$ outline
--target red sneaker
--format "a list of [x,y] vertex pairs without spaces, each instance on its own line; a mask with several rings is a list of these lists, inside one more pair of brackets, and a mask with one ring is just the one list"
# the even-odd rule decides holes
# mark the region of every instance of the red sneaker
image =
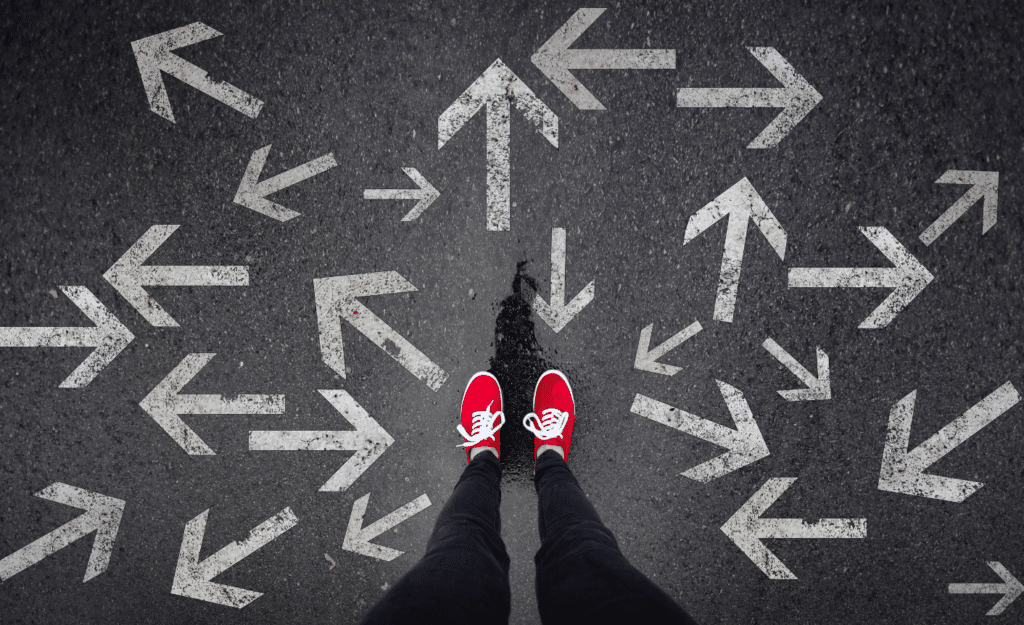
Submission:
[[555,445],[561,447],[564,459],[568,461],[574,423],[575,405],[571,386],[564,374],[556,370],[549,370],[544,373],[537,382],[534,397],[534,412],[526,415],[523,420],[523,426],[534,434],[535,467],[538,448],[543,445]]
[[478,372],[470,379],[465,391],[461,408],[461,422],[457,427],[458,432],[462,435],[466,442],[459,446],[466,448],[467,462],[469,461],[470,449],[477,447],[495,447],[500,456],[500,428],[505,424],[505,417],[502,411],[502,393],[497,379],[489,372]]

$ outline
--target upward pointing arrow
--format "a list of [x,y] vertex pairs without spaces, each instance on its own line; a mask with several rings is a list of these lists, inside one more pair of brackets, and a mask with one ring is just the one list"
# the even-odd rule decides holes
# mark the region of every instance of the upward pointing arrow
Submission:
[[935,183],[940,184],[970,184],[971,188],[920,235],[920,240],[927,245],[931,244],[981,198],[983,201],[983,219],[982,234],[987,233],[996,223],[997,217],[998,184],[999,172],[977,171],[947,170]]
[[267,196],[331,169],[338,164],[331,153],[315,159],[263,181],[258,181],[273,144],[254,151],[239,186],[233,201],[238,204],[282,222],[287,221],[301,214],[266,199]]
[[565,302],[565,288],[566,238],[565,229],[555,227],[552,231],[551,264],[550,303],[545,301],[538,293],[534,295],[533,306],[539,317],[557,333],[562,329],[593,300],[596,282],[592,281],[567,304]]

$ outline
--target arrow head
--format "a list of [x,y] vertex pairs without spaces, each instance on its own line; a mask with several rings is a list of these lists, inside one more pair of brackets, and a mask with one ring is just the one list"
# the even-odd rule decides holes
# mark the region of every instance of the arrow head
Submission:
[[214,357],[216,353],[189,353],[139,404],[170,437],[190,455],[215,455],[214,451],[181,419],[177,412],[178,396],[181,391]]
[[366,494],[354,502],[342,549],[385,561],[391,561],[403,554],[404,552],[372,543],[370,541],[431,505],[429,498],[424,494],[387,515],[383,518],[365,527],[362,525],[370,494]]
[[319,490],[323,492],[333,492],[344,491],[378,459],[395,441],[354,399],[350,394],[343,390],[320,390],[321,395],[330,402],[339,413],[354,426],[364,440],[355,453]]
[[893,264],[895,278],[892,281],[893,290],[879,305],[858,327],[862,329],[874,329],[886,327],[911,301],[917,297],[935,277],[884,227],[859,227],[861,233],[871,241]]
[[60,286],[61,291],[96,325],[91,334],[94,339],[87,344],[97,347],[59,386],[63,388],[81,388],[90,383],[135,337],[95,296],[90,290],[82,286]]
[[926,245],[930,245],[980,199],[983,199],[983,234],[987,233],[997,222],[998,189],[999,172],[979,171],[948,170],[935,182],[939,184],[953,184],[972,185],[970,189],[926,229],[919,237]]
[[251,157],[234,198],[235,203],[275,219],[284,222],[300,215],[300,213],[293,211],[263,197],[270,194],[261,192],[259,178],[266,163],[272,144],[254,151]]
[[600,101],[570,72],[564,57],[570,46],[605,12],[606,8],[583,8],[576,11],[563,26],[550,37],[531,57],[531,61],[579,110],[606,110]]
[[822,96],[772,47],[752,47],[748,49],[772,74],[780,82],[784,85],[785,91],[783,97],[786,105],[782,112],[746,147],[750,149],[760,149],[774,147],[822,100]]
[[1015,600],[1024,593],[1024,585],[1004,567],[1001,563],[991,561],[987,563],[1004,581],[1005,594],[995,606],[987,612],[987,616],[995,616],[1000,614]]
[[132,42],[132,46],[148,101],[151,110],[171,122],[176,121],[168,98],[161,71],[169,65],[168,60],[179,58],[170,51],[221,36],[220,32],[200,22],[195,22],[191,24]]
[[797,478],[771,478],[727,520],[721,529],[744,553],[752,561],[771,579],[798,579],[779,558],[768,549],[760,539],[763,535],[761,517],[774,502],[795,482]]
[[179,325],[156,300],[151,297],[143,287],[140,272],[144,262],[181,226],[177,225],[156,225],[147,230],[103,275],[104,279],[152,325],[159,327],[178,327]]
[[58,482],[56,482],[34,495],[41,498],[84,510],[85,514],[74,521],[84,520],[82,537],[95,530],[96,534],[83,581],[87,582],[107,570],[126,501],[103,495]]
[[827,400],[831,399],[829,359],[827,354],[818,346],[817,351],[817,365],[818,375],[816,376],[805,368],[772,339],[768,338],[764,341],[762,346],[803,382],[808,388],[781,391],[777,392],[788,401],[800,401]]
[[428,182],[426,178],[419,173],[415,168],[407,167],[402,169],[422,191],[419,195],[419,201],[400,221],[411,221],[417,218],[440,196],[440,192]]

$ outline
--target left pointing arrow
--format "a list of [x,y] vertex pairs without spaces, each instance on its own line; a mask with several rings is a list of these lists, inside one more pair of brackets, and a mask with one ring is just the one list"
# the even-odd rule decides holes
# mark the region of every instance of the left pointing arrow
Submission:
[[282,222],[287,221],[301,214],[266,199],[267,196],[338,166],[332,152],[260,182],[259,178],[266,163],[272,144],[254,151],[239,186],[233,201],[238,204]]
[[440,196],[440,192],[427,181],[415,168],[407,167],[402,169],[406,174],[419,188],[415,189],[364,189],[364,199],[371,200],[406,200],[413,199],[420,200],[400,221],[411,221],[417,218]]
[[81,509],[86,512],[14,553],[0,560],[0,581],[4,581],[70,544],[96,531],[92,550],[83,581],[87,582],[107,569],[125,504],[124,500],[98,494],[59,482],[55,482],[35,495],[44,499]]

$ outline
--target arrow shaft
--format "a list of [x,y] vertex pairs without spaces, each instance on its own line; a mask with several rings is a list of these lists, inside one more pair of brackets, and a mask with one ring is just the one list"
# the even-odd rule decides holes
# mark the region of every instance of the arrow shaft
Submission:
[[676,55],[674,49],[624,49],[620,50],[598,49],[569,49],[554,55],[553,59],[566,69],[599,70],[624,70],[637,69],[642,70],[675,69],[676,65]]
[[739,436],[737,431],[640,394],[636,394],[631,408],[631,412],[725,448],[733,449],[745,445],[744,441]]
[[355,431],[250,431],[249,450],[272,451],[354,451],[360,448],[366,440],[365,434]]
[[159,61],[159,69],[177,78],[183,82],[216,99],[245,115],[255,120],[262,108],[263,102],[229,83],[211,79],[206,71],[167,51]]
[[805,368],[776,342],[773,339],[769,338],[764,341],[763,346],[766,350],[805,384],[810,387],[816,386],[819,380],[809,371]]
[[995,583],[949,583],[948,592],[952,594],[1005,594],[1009,589],[1007,584]]
[[955,222],[967,212],[976,202],[984,197],[984,189],[976,185],[969,190],[952,205],[921,234],[919,238],[928,246],[940,236]]
[[867,519],[853,519],[831,518],[821,519],[813,523],[808,523],[801,519],[770,519],[758,519],[756,523],[757,530],[755,535],[759,538],[812,539],[867,538]]
[[427,195],[426,192],[420,189],[366,189],[364,192],[364,199],[373,200],[398,200],[421,199]]
[[95,516],[87,512],[38,539],[12,554],[0,560],[0,581],[4,581],[94,531],[99,527],[99,522]]
[[676,106],[704,108],[709,107],[719,108],[728,107],[759,107],[782,108],[788,106],[791,96],[786,88],[683,88],[678,90]]
[[0,329],[0,347],[96,347],[102,342],[102,333],[95,328],[81,327],[6,327]]
[[565,299],[566,231],[562,228],[553,228],[551,246],[551,276],[550,280],[549,305],[555,308],[565,307]]
[[[684,329],[678,332],[651,351],[647,352],[649,360],[656,360],[663,356],[694,336],[703,329],[699,322],[695,321]],[[648,342],[650,337],[648,331]]]
[[506,231],[510,229],[510,119],[511,109],[509,99],[500,97],[488,100],[486,108],[486,128],[487,230],[492,231]]
[[257,192],[262,198],[324,172],[336,166],[337,162],[331,153],[294,168],[270,178],[263,180],[256,185]]
[[241,541],[234,541],[200,563],[198,568],[200,577],[207,581],[218,575],[278,537],[298,523],[298,519],[288,507],[268,519],[252,530],[247,538]]
[[178,395],[173,401],[173,411],[177,414],[206,415],[272,414],[283,414],[285,410],[285,395],[243,394],[228,398],[223,395],[215,395],[211,394],[203,395],[194,395]]
[[789,273],[789,287],[794,288],[893,288],[900,284],[903,272],[892,268],[792,268]]
[[249,282],[248,268],[244,266],[145,266],[137,269],[135,273],[138,284],[146,286],[162,286],[175,287],[198,286],[248,286]]

